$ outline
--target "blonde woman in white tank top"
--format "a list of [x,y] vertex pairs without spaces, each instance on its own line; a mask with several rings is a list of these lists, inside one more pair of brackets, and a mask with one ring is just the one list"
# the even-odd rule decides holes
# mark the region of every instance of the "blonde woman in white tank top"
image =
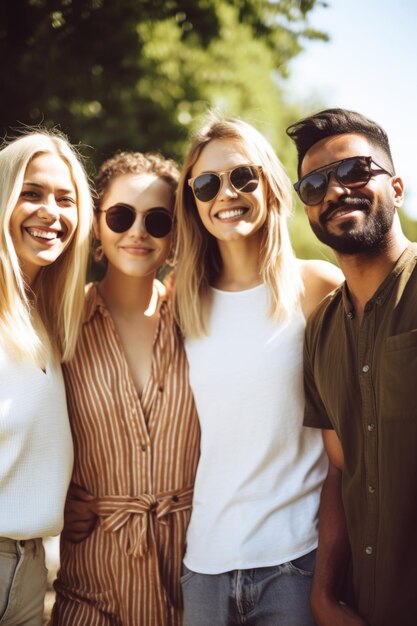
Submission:
[[302,349],[305,320],[323,297],[341,281],[341,274],[333,265],[319,261],[296,260],[288,237],[287,220],[291,205],[291,188],[287,175],[269,143],[256,129],[241,120],[212,118],[195,136],[184,164],[177,196],[178,237],[175,311],[186,340],[186,349],[190,367],[190,380],[200,418],[202,441],[182,578],[186,626],[223,626],[234,624],[265,626],[313,626],[308,600],[317,543],[317,514],[321,486],[328,468],[320,436],[312,429],[303,428]]

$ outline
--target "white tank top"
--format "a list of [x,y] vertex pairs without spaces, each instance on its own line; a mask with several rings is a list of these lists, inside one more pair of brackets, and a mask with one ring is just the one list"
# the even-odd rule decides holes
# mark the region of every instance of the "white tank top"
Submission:
[[192,515],[187,535],[186,566],[197,573],[215,574],[232,570],[276,565],[306,554],[317,546],[317,519],[320,489],[327,470],[327,464],[320,431],[302,426],[304,404],[302,372],[302,356],[305,321],[301,310],[283,322],[272,321],[268,315],[268,292],[264,284],[242,292],[227,292],[214,289],[208,336],[195,340],[186,340],[186,350],[190,367],[190,379],[201,424],[201,453],[195,485]]

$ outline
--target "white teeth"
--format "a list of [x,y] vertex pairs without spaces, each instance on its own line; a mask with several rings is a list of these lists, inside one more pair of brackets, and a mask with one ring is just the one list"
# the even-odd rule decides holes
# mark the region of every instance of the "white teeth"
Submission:
[[231,209],[227,210],[221,211],[215,216],[219,219],[227,219],[237,217],[244,214],[246,211],[243,209]]
[[55,239],[58,237],[58,233],[55,231],[46,231],[34,229],[29,229],[28,227],[28,232],[33,236],[44,239],[50,240]]

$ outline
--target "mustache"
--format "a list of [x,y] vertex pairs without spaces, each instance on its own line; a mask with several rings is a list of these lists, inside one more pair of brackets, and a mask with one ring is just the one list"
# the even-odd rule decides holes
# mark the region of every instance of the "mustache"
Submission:
[[329,219],[334,212],[340,209],[344,209],[349,208],[359,210],[366,212],[370,212],[372,207],[371,201],[367,198],[363,196],[356,196],[350,195],[340,197],[337,202],[331,202],[328,206],[323,212],[320,216],[319,221],[323,224]]

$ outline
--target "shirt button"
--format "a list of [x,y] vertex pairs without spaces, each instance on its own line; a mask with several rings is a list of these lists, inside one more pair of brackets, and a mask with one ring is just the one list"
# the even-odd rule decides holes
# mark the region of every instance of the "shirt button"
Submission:
[[353,319],[354,315],[352,311],[350,311],[347,313],[347,317],[350,319]]
[[369,365],[365,365],[362,367],[362,371],[365,373],[367,373],[368,372],[370,368]]
[[164,387],[163,386],[159,386],[158,389],[158,390],[161,394],[164,390]]
[[141,450],[144,452],[146,452],[147,449],[146,445],[142,444],[144,445],[141,445]]
[[375,491],[375,487],[373,485],[369,485],[368,488],[369,493],[373,494]]
[[373,432],[375,429],[375,424],[373,423],[369,423],[367,426],[367,428],[369,432]]
[[367,546],[365,549],[365,553],[368,555],[372,555],[373,551],[373,550],[372,546]]

